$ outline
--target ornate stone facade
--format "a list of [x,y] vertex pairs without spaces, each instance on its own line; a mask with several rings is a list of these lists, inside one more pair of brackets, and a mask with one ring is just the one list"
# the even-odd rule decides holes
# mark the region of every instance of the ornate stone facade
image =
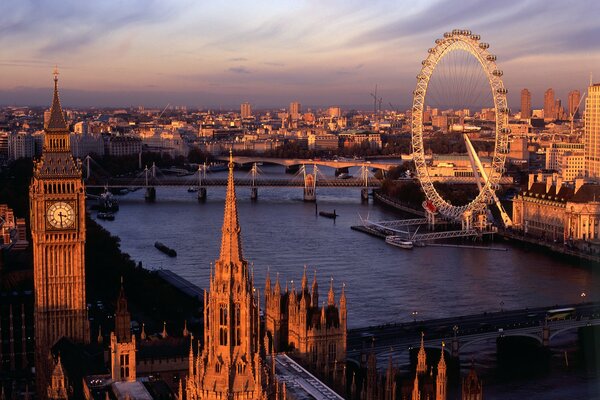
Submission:
[[62,337],[66,337],[76,342],[89,343],[89,327],[86,304],[84,248],[85,240],[85,193],[80,164],[75,161],[71,153],[68,127],[59,100],[57,71],[55,72],[54,85],[54,96],[48,123],[45,128],[45,135],[42,157],[35,163],[33,176],[29,192],[31,230],[33,245],[35,305],[35,348],[37,391],[42,399],[46,397],[51,372],[54,366],[50,359],[50,348]]
[[253,283],[253,275],[249,270],[247,261],[243,258],[235,192],[232,160],[230,160],[220,255],[213,270],[211,265],[210,292],[205,294],[204,315],[204,346],[196,357],[190,351],[190,366],[185,391],[187,400],[206,399],[249,400],[267,398],[263,382],[265,378],[259,350],[260,343],[259,332],[259,297]]
[[315,274],[310,290],[305,269],[299,293],[293,284],[290,292],[286,284],[286,290],[282,293],[278,276],[273,290],[269,276],[267,276],[265,287],[265,329],[269,347],[276,352],[287,350],[295,351],[298,356],[303,359],[305,365],[322,372],[332,373],[337,370],[341,376],[344,369],[346,355],[347,325],[347,308],[345,290],[343,286],[339,302],[336,303],[332,279],[329,290],[327,302],[319,306],[318,282]]
[[534,175],[530,175],[527,189],[520,192],[513,201],[513,217],[514,229],[522,231],[526,235],[556,242],[587,241],[597,240],[599,236],[600,206],[600,185],[586,182],[582,179],[576,179],[574,184],[564,184],[560,178],[548,176],[544,183],[539,176],[537,183]]
[[114,381],[121,381],[134,382],[136,379],[136,336],[131,334],[131,319],[125,294],[122,282],[116,309],[115,322],[115,332],[112,332],[110,337],[111,363],[111,376]]

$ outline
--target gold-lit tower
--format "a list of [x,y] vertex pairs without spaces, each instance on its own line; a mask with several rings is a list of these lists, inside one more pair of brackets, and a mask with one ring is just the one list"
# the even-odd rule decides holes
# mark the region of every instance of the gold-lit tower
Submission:
[[204,347],[194,362],[190,364],[188,378],[186,384],[186,400],[208,399],[249,400],[267,399],[263,387],[263,369],[259,353],[259,297],[254,287],[252,274],[249,270],[247,261],[243,259],[233,174],[233,163],[230,155],[229,173],[226,197],[220,256],[216,261],[214,271],[211,268],[210,292],[205,295],[204,313],[205,317],[204,336]]
[[69,132],[59,99],[58,84],[58,72],[54,70],[54,94],[49,119],[46,125],[42,156],[34,165],[33,177],[29,190],[31,230],[33,245],[35,304],[35,351],[37,391],[42,398],[46,397],[47,389],[54,365],[50,357],[50,349],[61,337],[66,337],[77,343],[89,343],[89,327],[86,304],[84,247],[85,241],[85,192],[80,163],[75,161],[71,153]]

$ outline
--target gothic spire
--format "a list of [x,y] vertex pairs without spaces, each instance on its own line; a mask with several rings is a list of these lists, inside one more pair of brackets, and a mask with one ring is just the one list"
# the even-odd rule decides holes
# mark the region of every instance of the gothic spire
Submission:
[[62,108],[60,103],[58,87],[58,69],[55,67],[53,74],[54,74],[54,92],[52,105],[50,111],[50,117],[46,127],[46,131],[51,132],[61,132],[68,131],[67,125]]
[[222,234],[221,249],[219,261],[223,264],[238,263],[242,263],[243,261],[240,232],[240,227],[238,217],[233,170],[234,165],[231,151],[230,150],[229,165],[229,172],[225,204],[224,218],[222,230]]
[[333,278],[331,278],[330,281],[330,286],[328,294],[328,306],[335,306],[335,295],[333,287]]
[[425,333],[421,332],[421,341],[420,348],[418,354],[417,366],[416,370],[417,374],[421,374],[426,372],[427,370],[426,359],[426,353],[424,343],[424,334]]

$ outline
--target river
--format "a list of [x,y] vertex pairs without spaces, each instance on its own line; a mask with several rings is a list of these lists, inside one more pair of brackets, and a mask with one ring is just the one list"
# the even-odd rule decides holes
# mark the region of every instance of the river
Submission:
[[[399,219],[401,214],[372,203],[360,203],[360,189],[334,188],[317,188],[318,210],[335,211],[339,216],[335,221],[315,215],[315,204],[302,202],[302,188],[259,188],[259,201],[251,202],[249,188],[239,187],[237,194],[244,257],[254,265],[256,284],[262,290],[268,268],[273,279],[279,272],[283,287],[286,281],[300,282],[305,264],[309,272],[309,281],[316,269],[321,295],[324,299],[332,276],[337,297],[345,282],[349,312],[349,328],[392,322],[412,321],[415,311],[419,320],[511,309],[579,302],[584,292],[587,300],[599,300],[598,275],[589,265],[557,259],[553,254],[500,242],[491,245],[509,249],[504,251],[440,247],[428,247],[403,250],[387,245],[383,240],[349,229],[360,222],[360,216],[374,220]],[[119,197],[120,208],[115,221],[98,221],[112,233],[120,237],[122,250],[149,269],[168,268],[202,288],[208,287],[210,265],[219,255],[225,192],[225,187],[209,187],[206,203],[197,203],[196,193],[188,193],[186,187],[158,187],[156,203],[145,203],[142,190]],[[177,250],[177,258],[169,258],[152,246],[158,240]],[[283,177],[282,167],[262,166],[263,174]],[[323,173],[333,176],[333,170],[322,168]],[[235,175],[246,176],[247,172],[241,171]]]

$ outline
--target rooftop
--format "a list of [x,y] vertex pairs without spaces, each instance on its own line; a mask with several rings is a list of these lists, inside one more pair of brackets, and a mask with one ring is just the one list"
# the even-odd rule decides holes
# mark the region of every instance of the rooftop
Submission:
[[281,383],[285,382],[287,398],[298,400],[325,400],[329,399],[334,400],[343,400],[343,398],[285,354],[276,354],[276,375],[279,382]]

